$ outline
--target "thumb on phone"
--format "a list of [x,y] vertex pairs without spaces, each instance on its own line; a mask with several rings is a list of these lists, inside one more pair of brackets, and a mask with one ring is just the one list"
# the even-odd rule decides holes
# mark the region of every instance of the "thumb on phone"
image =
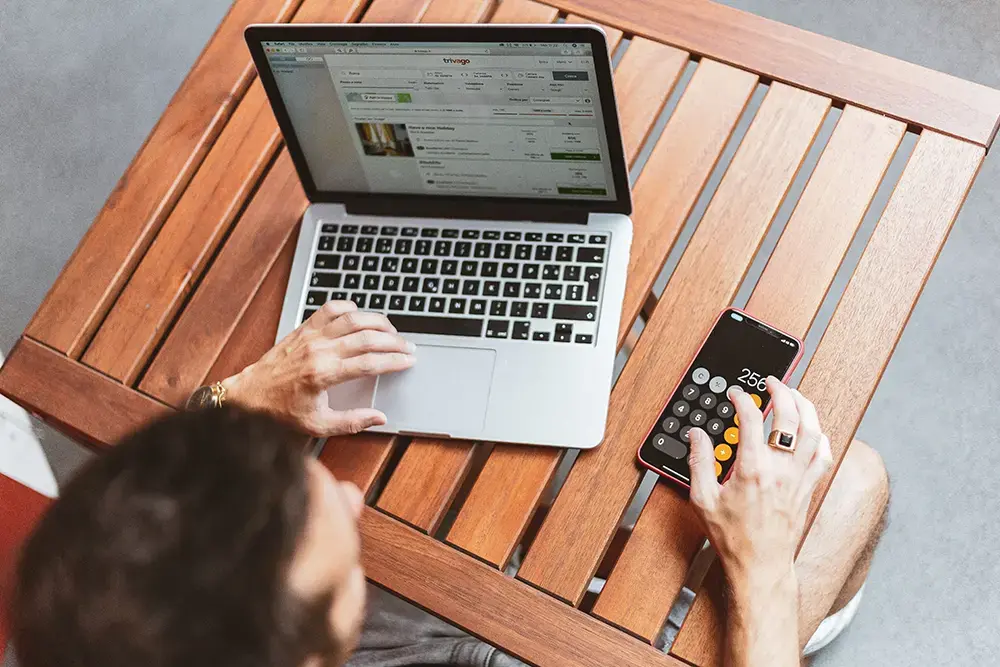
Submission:
[[720,487],[715,474],[715,460],[714,451],[711,440],[705,432],[699,428],[692,428],[689,432],[690,451],[689,456],[689,466],[691,474],[690,499],[697,507],[706,508],[714,507],[719,495]]

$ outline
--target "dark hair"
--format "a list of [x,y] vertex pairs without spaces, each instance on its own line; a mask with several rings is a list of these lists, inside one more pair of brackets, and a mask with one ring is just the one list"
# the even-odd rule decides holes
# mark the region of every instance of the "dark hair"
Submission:
[[144,428],[90,463],[64,490],[26,544],[19,565],[12,618],[15,646],[24,667],[196,667],[200,666],[297,667],[312,653],[326,654],[336,648],[326,622],[330,599],[301,601],[287,590],[288,568],[306,524],[308,503],[303,440],[268,417],[229,409],[174,414]]

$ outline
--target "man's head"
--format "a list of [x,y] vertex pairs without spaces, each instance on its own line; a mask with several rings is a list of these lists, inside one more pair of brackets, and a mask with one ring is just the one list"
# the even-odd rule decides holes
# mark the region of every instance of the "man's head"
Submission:
[[91,463],[65,489],[23,549],[12,616],[15,644],[24,667],[98,666],[103,667],[159,667],[225,665],[280,667],[339,664],[353,645],[363,612],[364,588],[356,523],[363,501],[355,486],[337,483],[322,466],[301,454],[302,439],[268,417],[228,409],[174,415],[148,426]]

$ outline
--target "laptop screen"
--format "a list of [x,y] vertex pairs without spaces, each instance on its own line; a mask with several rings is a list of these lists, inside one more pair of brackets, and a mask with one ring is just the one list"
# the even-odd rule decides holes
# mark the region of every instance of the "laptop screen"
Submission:
[[[552,201],[611,202],[619,198],[613,166],[615,159],[624,172],[616,118],[606,119],[602,93],[610,95],[610,83],[599,87],[599,71],[607,71],[607,52],[590,42],[424,41],[263,41],[259,44],[315,190],[340,193],[373,193],[468,197],[543,199]],[[609,149],[608,125],[616,135]],[[596,68],[595,57],[604,59],[603,70]],[[548,39],[560,37],[555,30]]]

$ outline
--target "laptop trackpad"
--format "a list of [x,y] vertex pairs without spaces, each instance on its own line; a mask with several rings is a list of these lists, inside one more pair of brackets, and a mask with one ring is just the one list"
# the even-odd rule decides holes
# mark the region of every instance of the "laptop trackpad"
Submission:
[[420,345],[416,351],[417,364],[405,372],[379,377],[374,406],[386,414],[393,430],[443,434],[463,433],[467,434],[482,430],[486,414],[496,355],[495,350]]

